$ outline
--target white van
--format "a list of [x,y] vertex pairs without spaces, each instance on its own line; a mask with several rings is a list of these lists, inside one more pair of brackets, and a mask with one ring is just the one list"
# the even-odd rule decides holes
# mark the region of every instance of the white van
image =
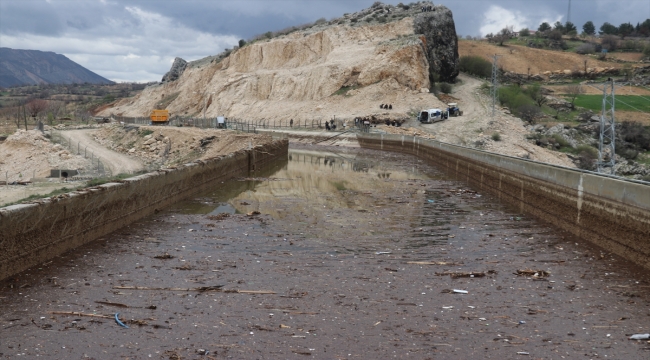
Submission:
[[426,110],[422,110],[419,114],[417,119],[422,123],[434,123],[432,122],[443,120],[447,118],[446,113],[446,111],[442,111],[441,109],[430,109]]

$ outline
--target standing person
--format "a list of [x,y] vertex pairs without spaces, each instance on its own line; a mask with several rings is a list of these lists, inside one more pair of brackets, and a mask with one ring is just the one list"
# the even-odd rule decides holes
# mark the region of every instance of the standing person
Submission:
[[329,122],[326,122],[325,125],[327,131],[330,131],[330,127]]
[[290,121],[290,127],[293,127],[293,123],[294,123],[292,118]]

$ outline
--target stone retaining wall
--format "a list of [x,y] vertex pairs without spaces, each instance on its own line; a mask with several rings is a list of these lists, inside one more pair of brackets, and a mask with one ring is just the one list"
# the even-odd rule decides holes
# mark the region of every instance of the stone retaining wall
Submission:
[[217,182],[238,176],[250,176],[251,172],[261,168],[277,159],[286,158],[288,153],[288,141],[283,139],[248,150],[239,151],[226,156],[186,164],[173,169],[166,169],[123,180],[118,183],[110,183],[41,200],[31,203],[0,208],[0,280],[10,276],[105,235],[211,187]]
[[650,186],[646,183],[602,175],[580,170],[556,166],[408,136],[392,135],[358,135],[361,147],[413,154],[434,164],[445,171],[479,190],[488,191],[503,200],[518,207],[521,212],[531,214],[650,270]]

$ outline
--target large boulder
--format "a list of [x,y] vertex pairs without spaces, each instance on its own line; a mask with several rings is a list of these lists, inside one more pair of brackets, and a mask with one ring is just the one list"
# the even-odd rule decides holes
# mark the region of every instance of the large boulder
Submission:
[[414,33],[423,35],[422,39],[424,44],[430,69],[430,73],[434,72],[439,75],[440,80],[449,82],[454,80],[459,75],[459,63],[458,40],[452,13],[447,7],[441,5],[437,5],[432,7],[432,11],[424,12],[417,15],[414,20]]
[[176,57],[173,63],[171,69],[162,77],[162,82],[169,82],[177,80],[182,74],[187,66],[187,62],[183,59],[179,57]]

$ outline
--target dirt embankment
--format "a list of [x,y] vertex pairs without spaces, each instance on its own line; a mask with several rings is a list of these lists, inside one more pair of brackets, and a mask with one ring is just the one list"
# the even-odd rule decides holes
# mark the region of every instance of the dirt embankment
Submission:
[[10,135],[4,142],[0,142],[0,181],[28,181],[35,177],[40,178],[50,176],[50,169],[71,169],[82,170],[90,167],[90,162],[82,156],[77,155],[69,150],[58,144],[53,143],[38,130],[17,130],[14,134]]
[[490,61],[495,54],[501,55],[498,65],[507,71],[522,74],[538,75],[548,71],[551,72],[569,70],[583,70],[585,66],[584,61],[587,60],[587,67],[596,68],[596,67],[605,68],[611,67],[618,68],[623,67],[623,64],[609,61],[601,61],[592,57],[573,53],[531,48],[523,46],[515,45],[499,46],[480,41],[459,41],[459,56],[480,56]]
[[498,106],[494,116],[492,116],[491,102],[481,93],[479,88],[482,82],[471,77],[460,75],[461,85],[454,88],[453,96],[458,99],[458,103],[464,115],[458,117],[452,117],[447,120],[431,124],[416,124],[415,126],[434,135],[435,139],[443,142],[460,145],[474,147],[496,153],[570,167],[576,167],[566,154],[539,147],[527,141],[526,136],[529,132],[521,119],[505,113]]
[[125,127],[115,124],[103,126],[103,127],[92,134],[94,140],[102,146],[130,159],[141,162],[148,168],[155,168],[163,166],[171,166],[191,161],[197,159],[205,159],[227,154],[239,150],[266,143],[272,140],[272,136],[252,134],[242,134],[231,131],[223,130],[175,127],[148,126],[134,127]]

